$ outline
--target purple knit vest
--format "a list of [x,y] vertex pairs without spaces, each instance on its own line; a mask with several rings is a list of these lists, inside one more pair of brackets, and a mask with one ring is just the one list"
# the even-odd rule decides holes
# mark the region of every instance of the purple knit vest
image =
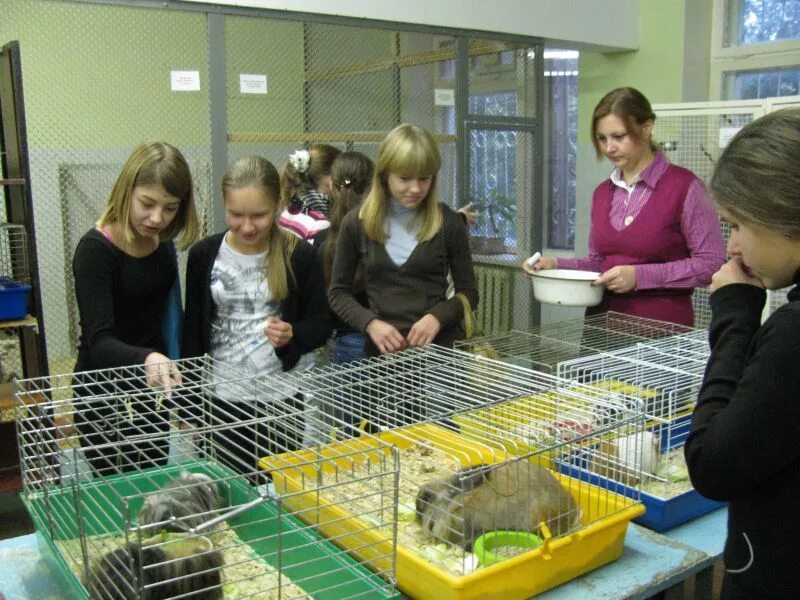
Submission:
[[[594,191],[591,216],[594,242],[598,253],[604,258],[601,268],[603,272],[617,265],[651,264],[668,262],[689,258],[690,252],[680,227],[684,202],[690,186],[696,177],[692,172],[671,164],[658,182],[647,202],[631,224],[618,231],[611,225],[610,216],[614,184],[609,180],[604,181]],[[694,319],[691,301],[692,288],[680,289],[672,288],[638,291],[620,295],[606,292],[602,304],[586,313],[591,314],[612,310],[623,313],[692,326]]]

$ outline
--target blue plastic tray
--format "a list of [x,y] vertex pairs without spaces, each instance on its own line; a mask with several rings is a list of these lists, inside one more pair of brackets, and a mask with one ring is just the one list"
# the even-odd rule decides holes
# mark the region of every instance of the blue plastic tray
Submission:
[[31,286],[14,281],[6,277],[0,277],[0,320],[6,320],[17,319],[23,317],[27,314],[27,301]]
[[696,490],[692,489],[671,498],[661,498],[644,492],[640,494],[638,489],[631,487],[598,475],[585,468],[585,459],[580,459],[573,457],[574,464],[558,461],[559,471],[572,477],[633,499],[639,498],[647,510],[643,515],[634,519],[635,523],[652,530],[662,532],[724,506],[724,503],[708,499],[701,495]]

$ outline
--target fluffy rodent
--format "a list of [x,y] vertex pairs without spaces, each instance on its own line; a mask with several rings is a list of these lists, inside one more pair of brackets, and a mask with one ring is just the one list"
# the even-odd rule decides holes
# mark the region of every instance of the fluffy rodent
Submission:
[[432,537],[471,549],[475,539],[488,530],[516,530],[540,533],[540,523],[544,522],[554,536],[563,535],[580,524],[581,511],[569,493],[550,471],[527,460],[519,459],[493,466],[483,464],[471,467],[448,478],[430,481],[421,486],[416,499],[416,518],[426,532]]
[[[182,541],[179,548],[168,543],[160,546],[140,546],[136,544],[129,544],[107,553],[93,562],[87,582],[87,590],[92,600],[162,600],[187,594],[194,600],[217,600],[223,598],[221,571],[224,561],[219,551],[214,549],[210,543],[200,544]],[[154,585],[148,589],[143,587],[148,585]],[[201,537],[196,540],[208,540]]]
[[153,534],[157,530],[178,531],[187,531],[216,516],[212,513],[221,507],[221,496],[217,486],[209,475],[184,472],[167,482],[161,490],[147,496],[139,513],[138,522],[140,527],[161,523],[159,528],[153,528]]

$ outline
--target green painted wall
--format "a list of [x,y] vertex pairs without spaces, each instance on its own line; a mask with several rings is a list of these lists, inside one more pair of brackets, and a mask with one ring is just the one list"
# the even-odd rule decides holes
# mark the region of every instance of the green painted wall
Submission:
[[643,92],[652,103],[679,102],[682,98],[683,53],[685,0],[640,0],[640,49],[632,52],[608,54],[581,52],[579,62],[579,98],[578,102],[579,120],[579,142],[588,142],[591,115],[595,106],[605,93],[617,87],[632,86]]
[[[0,42],[20,41],[30,147],[129,147],[146,138],[167,139],[178,146],[208,144],[208,116],[206,30],[204,15],[171,11],[33,0],[0,0]],[[172,69],[200,70],[201,92],[170,92],[170,73]]]
[[[226,17],[225,22],[225,38],[227,73],[227,89],[228,133],[293,132],[302,131],[303,81],[303,23],[242,17]],[[239,73],[267,75],[268,93],[264,95],[240,94]],[[292,47],[295,51],[286,51]]]
[[[210,145],[207,32],[205,14],[195,12],[71,3],[46,0],[0,0],[0,43],[15,40],[20,41],[30,148],[83,148],[132,147],[145,138],[165,139],[181,148]],[[302,128],[303,24],[275,20],[228,17],[225,38],[227,73],[228,131],[237,133],[297,131]],[[170,88],[170,70],[199,70],[201,88],[200,92],[173,92]],[[268,95],[239,94],[239,72],[268,75]]]

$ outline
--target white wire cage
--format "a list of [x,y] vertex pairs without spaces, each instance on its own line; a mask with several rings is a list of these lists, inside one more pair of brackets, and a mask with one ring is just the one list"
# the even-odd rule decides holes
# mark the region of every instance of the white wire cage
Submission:
[[542,325],[526,330],[512,330],[507,332],[457,341],[454,347],[546,373],[556,374],[559,364],[564,361],[629,347],[638,343],[696,331],[691,328],[681,325],[623,314],[611,311],[585,318],[566,320]]
[[[627,522],[643,512],[636,493],[620,494],[614,481],[625,481],[633,491],[641,478],[635,466],[621,450],[627,441],[630,453],[643,431],[643,414],[638,403],[612,394],[600,394],[583,385],[458,351],[429,346],[337,367],[329,367],[298,377],[297,384],[323,413],[335,415],[352,430],[373,432],[377,438],[398,448],[401,456],[397,559],[398,587],[411,597],[481,598],[492,592],[508,598],[527,598],[620,556]],[[542,543],[528,551],[498,532],[522,532],[525,543]],[[292,490],[314,490],[313,480],[280,482]],[[577,431],[570,424],[577,418],[595,423],[593,430]],[[329,448],[336,449],[341,432],[331,428]],[[503,549],[496,554],[489,549],[492,540],[503,540]],[[482,568],[496,560],[505,568],[490,570]],[[349,514],[335,514],[336,523],[347,522]]]
[[[28,312],[28,299],[31,288],[29,261],[26,230],[23,225],[7,223],[1,223],[0,228],[0,320],[6,321],[23,318]],[[0,371],[3,375],[12,370],[12,366],[0,365]],[[19,363],[18,359],[11,362]]]
[[715,508],[720,505],[702,497],[691,487],[682,447],[690,430],[692,413],[702,381],[709,354],[707,331],[616,313],[608,313],[582,320],[566,321],[522,332],[513,331],[503,335],[471,340],[472,348],[490,348],[503,361],[555,374],[561,378],[580,382],[592,388],[618,394],[639,400],[646,414],[645,430],[636,457],[637,467],[641,467],[643,476],[641,487],[643,501],[649,512],[636,522],[661,532]]
[[0,280],[4,279],[26,285],[30,284],[30,272],[28,254],[27,235],[23,225],[7,223],[1,223],[0,228]]
[[[76,592],[90,598],[394,598],[396,515],[399,470],[398,453],[386,442],[343,439],[334,454],[305,447],[307,431],[322,427],[297,391],[281,384],[245,377],[223,363],[206,358],[177,360],[183,382],[168,393],[150,386],[143,366],[125,367],[19,381],[16,410],[23,482],[22,499]],[[335,488],[340,501],[356,504],[368,495],[372,511],[357,514],[351,532],[326,538],[304,516],[291,508],[292,492],[276,492],[274,482],[284,476],[279,465],[265,472],[258,463],[275,455],[292,456],[322,491]],[[355,559],[343,549],[350,538],[372,532]],[[332,508],[328,504],[306,500],[304,510],[315,513]],[[351,468],[358,461],[371,464],[368,473]]]

